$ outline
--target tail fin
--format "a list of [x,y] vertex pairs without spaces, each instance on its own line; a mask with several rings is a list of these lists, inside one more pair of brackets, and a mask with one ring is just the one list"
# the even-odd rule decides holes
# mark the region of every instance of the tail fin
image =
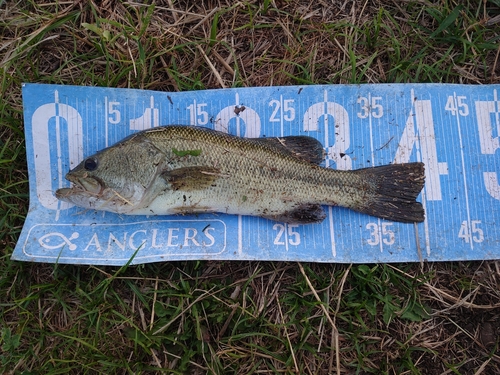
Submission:
[[416,199],[423,187],[425,182],[424,163],[416,162],[418,163],[396,164],[387,165],[371,168],[366,168],[355,171],[363,175],[375,185],[375,193],[365,206],[358,207],[358,211],[374,216],[398,222],[422,222],[425,218],[424,208],[420,202],[416,202]]

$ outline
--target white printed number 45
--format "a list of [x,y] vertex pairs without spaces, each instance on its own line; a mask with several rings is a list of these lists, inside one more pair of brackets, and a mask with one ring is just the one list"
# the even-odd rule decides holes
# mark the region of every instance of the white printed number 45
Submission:
[[478,226],[482,223],[478,220],[472,220],[469,225],[468,221],[464,220],[461,225],[458,235],[458,237],[465,241],[467,243],[471,243],[471,241],[478,243],[483,242],[484,238],[484,234],[482,229]]

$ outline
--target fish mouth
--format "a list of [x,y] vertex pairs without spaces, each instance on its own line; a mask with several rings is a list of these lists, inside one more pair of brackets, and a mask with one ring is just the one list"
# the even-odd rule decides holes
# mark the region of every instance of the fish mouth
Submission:
[[68,173],[65,178],[73,184],[70,188],[61,188],[56,190],[55,194],[56,198],[64,200],[72,195],[79,194],[86,194],[98,197],[102,196],[105,189],[104,183],[99,178],[86,175],[86,174],[80,177]]

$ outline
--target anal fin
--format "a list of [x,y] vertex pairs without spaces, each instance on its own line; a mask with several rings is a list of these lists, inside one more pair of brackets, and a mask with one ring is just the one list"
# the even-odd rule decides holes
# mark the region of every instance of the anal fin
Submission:
[[262,215],[262,217],[272,220],[277,221],[284,222],[290,224],[304,224],[315,223],[320,222],[324,220],[326,216],[325,212],[321,206],[317,204],[302,204],[292,209],[278,214],[272,215]]

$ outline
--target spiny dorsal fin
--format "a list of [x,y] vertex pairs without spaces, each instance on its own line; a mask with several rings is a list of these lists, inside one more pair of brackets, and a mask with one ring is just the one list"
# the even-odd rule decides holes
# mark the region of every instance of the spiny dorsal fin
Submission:
[[285,137],[279,137],[257,138],[256,141],[266,143],[290,153],[299,158],[318,165],[325,159],[325,152],[322,144],[315,138],[307,136],[287,136]]
[[218,178],[223,177],[219,169],[206,166],[195,166],[191,167],[185,167],[163,172],[161,175],[167,183],[171,184],[173,190],[180,190],[187,191],[202,190],[214,185],[215,182]]

